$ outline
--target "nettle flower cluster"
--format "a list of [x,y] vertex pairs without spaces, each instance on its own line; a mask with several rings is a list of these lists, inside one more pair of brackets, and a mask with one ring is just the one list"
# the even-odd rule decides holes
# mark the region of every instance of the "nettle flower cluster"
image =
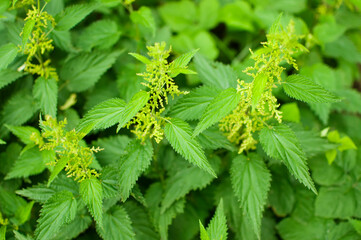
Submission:
[[52,166],[56,166],[60,168],[59,173],[64,167],[68,177],[72,177],[80,182],[85,179],[89,179],[93,177],[98,177],[99,175],[96,170],[89,168],[94,158],[93,153],[103,149],[97,148],[90,148],[81,142],[81,140],[84,136],[84,134],[80,132],[76,132],[75,129],[68,131],[64,130],[68,120],[58,121],[50,116],[46,116],[46,120],[40,123],[42,129],[41,140],[36,136],[32,136],[32,140],[39,145],[40,150],[54,150],[57,156],[54,161],[49,163]]
[[272,89],[276,87],[275,83],[280,84],[282,83],[281,73],[286,69],[279,65],[286,62],[291,65],[298,71],[298,67],[296,61],[292,56],[296,53],[309,51],[298,41],[304,36],[296,35],[295,32],[294,23],[291,21],[286,29],[279,30],[273,28],[267,36],[267,42],[262,42],[263,48],[255,53],[251,51],[251,58],[255,61],[254,65],[245,69],[244,72],[253,78],[253,81],[249,83],[242,81],[238,81],[237,91],[241,95],[241,99],[236,108],[233,112],[221,120],[219,125],[221,130],[225,133],[227,137],[230,141],[239,145],[239,153],[250,150],[255,149],[257,142],[254,137],[254,133],[262,129],[268,120],[274,119],[281,123],[282,121],[282,114],[278,109],[279,105],[276,98],[272,95]]
[[[135,129],[131,131],[136,134],[137,138],[143,142],[148,138],[154,138],[158,144],[163,139],[164,133],[163,127],[168,118],[161,116],[165,109],[165,105],[168,104],[168,94],[174,97],[175,95],[186,94],[187,92],[180,91],[171,76],[172,70],[172,66],[167,59],[171,52],[171,47],[166,50],[166,42],[157,43],[153,46],[147,46],[148,54],[151,58],[151,61],[144,57],[140,60],[146,64],[146,72],[138,74],[140,76],[146,81],[141,83],[149,89],[149,99],[147,103],[127,125],[128,129],[131,125],[135,125]],[[139,58],[139,55],[135,56]]]
[[24,70],[32,74],[36,74],[41,76],[47,78],[51,77],[57,80],[58,76],[55,68],[50,66],[51,60],[49,59],[44,60],[43,55],[53,50],[55,48],[52,44],[53,40],[48,37],[50,33],[54,28],[56,24],[55,19],[51,15],[47,13],[44,9],[47,3],[46,2],[42,8],[40,8],[40,3],[36,6],[33,4],[27,13],[27,17],[25,19],[25,24],[23,30],[21,34],[23,38],[23,46],[20,48],[27,57],[26,61],[23,66]]

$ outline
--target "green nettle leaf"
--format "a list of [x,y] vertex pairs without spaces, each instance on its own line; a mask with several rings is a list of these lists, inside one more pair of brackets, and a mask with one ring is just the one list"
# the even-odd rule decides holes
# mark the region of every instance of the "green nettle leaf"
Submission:
[[203,240],[210,240],[210,239],[206,230],[202,224],[200,220],[199,222],[200,228],[200,239]]
[[255,107],[257,106],[259,101],[261,98],[267,83],[267,75],[262,73],[260,74],[258,74],[254,80],[252,90],[252,106]]
[[6,230],[7,226],[5,225],[3,226],[1,226],[0,229],[0,240],[6,240]]
[[216,212],[214,216],[209,224],[207,228],[207,232],[210,240],[216,240],[220,239],[225,240],[227,239],[227,220],[224,211],[223,202],[222,198],[216,210]]
[[200,145],[192,136],[192,130],[190,126],[185,122],[179,119],[173,118],[165,125],[164,132],[167,139],[170,143],[173,148],[187,160],[191,163],[197,166],[206,171],[212,175],[216,177],[216,174],[207,160],[203,151]]
[[246,215],[250,220],[253,230],[259,238],[260,236],[262,214],[267,197],[267,194],[270,188],[271,175],[264,161],[256,154],[250,154],[248,157],[241,155],[233,159],[231,169],[230,169],[232,185],[235,195],[240,202],[240,206]]
[[190,166],[192,167],[182,169],[168,179],[166,180],[166,184],[164,196],[162,200],[162,206],[161,210],[163,212],[173,204],[177,200],[183,197],[192,190],[202,189],[211,183],[211,182],[215,177],[199,168],[195,166]]
[[195,90],[184,96],[178,101],[176,103],[170,110],[169,115],[173,117],[179,118],[183,120],[195,120],[201,118],[202,114],[209,104],[217,95],[220,91],[213,87],[207,86],[203,86]]
[[143,6],[136,11],[131,12],[130,17],[133,23],[139,24],[139,25],[143,26],[151,32],[154,37],[156,30],[156,24],[150,8]]
[[322,86],[317,84],[310,79],[304,76],[300,75],[292,75],[287,78],[286,82],[282,84],[285,91],[289,96],[302,101],[309,103],[328,103],[337,102],[341,100],[341,99],[332,93],[323,88]]
[[354,214],[358,200],[356,198],[353,190],[343,186],[339,187],[321,187],[318,195],[315,202],[315,215],[326,218],[338,218],[345,219],[352,216]]
[[141,110],[148,101],[149,97],[149,93],[145,91],[140,91],[132,97],[132,99],[126,105],[124,109],[122,117],[119,122],[117,129],[117,131],[118,131],[125,126],[127,122],[131,120],[136,114],[140,110]]
[[150,141],[146,141],[145,143],[141,143],[140,141],[135,139],[129,143],[125,150],[125,154],[120,157],[118,174],[119,178],[120,195],[121,195],[123,201],[125,201],[129,196],[132,189],[140,175],[148,168],[151,162],[153,154],[153,150],[152,145]]
[[12,43],[9,43],[0,47],[0,70],[4,69],[5,68],[14,60],[17,55],[18,50],[16,45]]
[[223,89],[227,89],[231,87],[236,87],[237,83],[237,75],[233,69],[229,66],[218,62],[210,63],[206,58],[199,54],[197,54],[194,59],[195,67],[199,77],[202,82],[206,85]]
[[75,217],[77,208],[77,202],[70,191],[61,191],[56,193],[44,204],[40,213],[40,217],[38,221],[38,225],[36,229],[35,234],[37,240],[52,239],[57,233],[60,229],[62,225],[66,223],[70,223]]
[[236,89],[232,88],[224,90],[217,95],[207,107],[204,112],[198,124],[193,133],[193,137],[197,135],[223,118],[232,111],[236,107],[240,100],[240,94],[238,94]]
[[315,193],[318,193],[311,178],[309,173],[305,154],[304,153],[299,145],[299,143],[295,134],[288,126],[284,125],[280,125],[278,126],[274,126],[271,128],[266,127],[261,130],[260,135],[260,141],[265,152],[271,157],[282,161],[286,165],[289,170],[298,180]]
[[102,236],[104,240],[133,240],[135,239],[135,235],[134,233],[131,225],[132,223],[127,213],[123,207],[119,206],[114,206],[114,207],[110,209],[107,213],[104,214],[104,227],[100,228],[98,224],[96,228],[98,233]]
[[56,26],[56,30],[63,31],[69,30],[79,23],[81,21],[88,15],[98,7],[100,5],[97,3],[87,3],[85,4],[79,4],[68,7],[61,13],[56,16],[56,20],[57,24]]
[[100,78],[114,63],[118,57],[121,53],[121,51],[114,51],[110,53],[104,52],[81,53],[70,58],[65,62],[60,71],[60,78],[64,80],[69,82],[68,87],[70,91],[77,92],[81,92],[86,90],[93,86]]
[[89,227],[92,223],[92,219],[88,214],[80,213],[78,212],[76,216],[72,222],[66,225],[62,226],[59,232],[53,240],[75,239],[76,239],[76,237],[87,229],[89,228]]
[[93,47],[97,47],[100,49],[107,49],[111,47],[119,40],[121,33],[118,28],[117,22],[111,20],[105,19],[104,20],[100,20],[93,23],[84,30],[79,37],[78,42],[78,46],[86,51],[90,51]]
[[43,184],[38,184],[40,185],[35,185],[35,186],[20,190],[17,190],[16,193],[22,196],[26,197],[30,199],[41,203],[45,203],[48,199],[54,195],[55,191],[54,189],[50,188]]
[[62,156],[56,163],[56,164],[53,170],[50,175],[47,186],[48,185],[49,187],[50,185],[57,176],[65,167],[69,160],[69,158]]
[[24,73],[20,72],[10,69],[2,69],[4,70],[0,70],[0,89],[4,87],[13,82],[22,76],[24,75],[22,74]]
[[36,134],[36,135],[40,136],[40,134],[39,130],[33,127],[27,126],[18,126],[6,125],[6,126],[11,132],[13,134],[19,138],[24,144],[34,144],[34,140],[33,142],[30,138],[32,134]]
[[356,232],[360,235],[361,235],[361,221],[356,219],[349,219],[349,221],[354,228]]
[[43,153],[38,150],[37,146],[26,151],[22,154],[18,158],[8,174],[7,173],[6,179],[18,178],[32,176],[30,175],[35,175],[41,173],[46,167],[45,162],[43,158]]
[[30,19],[26,21],[22,32],[22,50],[24,50],[29,38],[30,37],[35,24],[35,20],[34,19]]
[[102,186],[99,180],[95,178],[84,179],[80,184],[79,191],[82,198],[86,204],[89,210],[96,222],[100,228],[103,228],[103,211],[102,207],[103,191]]
[[135,53],[130,53],[128,54],[132,56],[141,62],[145,64],[150,64],[151,62],[151,60],[150,60],[146,57],[142,55]]
[[88,112],[80,122],[77,128],[77,131],[81,131],[85,133],[89,133],[93,129],[104,129],[116,124],[121,121],[126,104],[124,100],[116,98],[114,99],[110,99],[103,102],[97,105]]
[[37,108],[34,103],[33,97],[29,94],[21,91],[9,99],[7,103],[6,102],[2,111],[2,122],[6,124],[17,125],[21,125],[30,119],[34,114],[37,110]]
[[45,77],[39,77],[35,82],[33,89],[33,94],[34,98],[38,101],[40,108],[43,113],[51,116],[55,118],[56,117],[57,107],[57,103],[58,89],[57,82],[54,78],[48,79],[43,78]]
[[171,74],[170,75],[171,77],[175,77],[179,74],[181,73],[188,74],[196,74],[196,72],[189,70],[187,67],[188,64],[196,53],[197,53],[199,49],[196,49],[187,53],[183,54],[175,59],[171,64],[170,67]]

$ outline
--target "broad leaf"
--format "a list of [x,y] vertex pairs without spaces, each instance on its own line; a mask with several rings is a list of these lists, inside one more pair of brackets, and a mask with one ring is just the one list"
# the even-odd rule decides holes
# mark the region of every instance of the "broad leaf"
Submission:
[[190,126],[185,122],[179,119],[173,118],[166,124],[164,129],[165,135],[167,139],[170,143],[173,148],[187,160],[191,163],[197,166],[211,174],[211,175],[216,176],[216,174],[207,160],[202,149],[200,145],[192,136],[192,130]]
[[283,83],[283,87],[285,91],[289,96],[302,101],[309,103],[328,103],[337,102],[341,100],[341,99],[332,93],[328,91],[321,86],[317,84],[310,79],[304,76],[300,75],[292,75],[287,78],[286,82]]
[[116,207],[111,208],[108,212],[104,214],[104,227],[100,228],[98,224],[97,227],[97,232],[102,236],[104,240],[133,240],[135,239],[135,235],[132,228],[131,223],[131,221],[127,213],[124,209],[125,208],[118,206],[114,206]]
[[30,19],[25,22],[24,27],[22,31],[22,50],[25,50],[25,47],[30,37],[35,24],[35,20],[34,19]]
[[199,222],[200,228],[200,239],[203,240],[210,240],[210,239],[206,230],[202,224],[200,220]]
[[114,51],[110,53],[104,52],[100,52],[84,53],[76,55],[65,62],[61,69],[60,74],[60,78],[64,80],[69,82],[68,87],[70,91],[77,92],[81,92],[86,90],[93,86],[108,69],[113,65],[117,58],[121,53],[121,51]]
[[11,132],[13,134],[19,138],[24,144],[34,144],[34,141],[31,140],[31,135],[34,134],[38,136],[40,136],[40,134],[39,130],[33,127],[27,126],[18,126],[6,125],[6,126]]
[[0,70],[1,70],[5,68],[14,60],[17,55],[18,50],[15,44],[11,43],[9,43],[0,47]]
[[45,203],[48,199],[54,195],[55,191],[54,189],[50,188],[43,184],[39,184],[25,189],[17,190],[16,193],[22,196],[26,197],[30,199],[41,203]]
[[[185,70],[188,70],[187,67],[188,64],[196,53],[197,53],[199,49],[196,49],[187,53],[183,54],[175,59],[170,65],[171,77],[176,77],[178,74],[183,73],[184,73]],[[187,73],[186,71],[185,73]]]
[[16,161],[8,174],[7,173],[6,179],[18,178],[32,176],[30,175],[35,175],[41,173],[46,167],[45,162],[43,158],[43,152],[40,152],[38,148],[34,147],[26,151],[22,154],[20,156]]
[[257,154],[250,154],[248,157],[241,155],[233,159],[231,169],[230,168],[231,174],[232,185],[235,195],[238,199],[241,207],[246,215],[250,220],[253,230],[259,238],[260,236],[262,214],[266,201],[268,192],[270,187],[271,175],[264,162]]
[[150,164],[152,159],[153,151],[152,145],[150,141],[146,141],[145,143],[142,143],[138,140],[132,140],[128,145],[125,150],[125,154],[120,157],[118,174],[119,178],[120,195],[121,195],[123,202],[128,198],[131,191],[134,185],[141,174],[148,168]]
[[143,6],[138,9],[138,10],[131,12],[130,17],[133,23],[138,24],[150,31],[153,37],[155,34],[156,29],[156,25],[151,9],[147,7]]
[[289,170],[298,180],[315,193],[318,193],[311,178],[309,173],[305,155],[300,146],[295,134],[288,126],[284,125],[280,125],[278,126],[274,126],[271,128],[266,127],[261,130],[260,135],[260,141],[265,152],[271,157],[282,161],[286,165]]
[[116,99],[111,99],[103,102],[97,105],[86,114],[77,127],[77,131],[81,131],[85,133],[89,133],[93,129],[107,128],[121,121],[126,104],[124,100],[114,98]]
[[238,94],[236,89],[231,88],[224,90],[217,95],[207,107],[204,112],[197,126],[194,131],[193,136],[197,136],[197,135],[223,118],[228,114],[234,109],[235,109],[240,100],[240,94]]
[[147,102],[149,98],[149,93],[145,91],[140,91],[132,97],[132,99],[126,105],[124,109],[122,117],[119,122],[117,129],[118,132],[121,128],[125,126],[128,121],[130,121]]
[[175,105],[171,107],[169,114],[170,116],[182,119],[183,120],[194,120],[199,119],[206,108],[209,104],[216,96],[219,92],[219,90],[213,87],[203,86],[199,88],[184,96],[179,100],[177,101]]
[[95,178],[90,178],[82,181],[79,188],[80,194],[82,198],[85,202],[90,212],[98,225],[102,228],[103,226],[103,212],[102,207],[103,191],[102,186],[99,180]]
[[199,54],[197,54],[194,59],[195,66],[196,70],[201,81],[206,85],[223,89],[227,89],[231,87],[237,87],[237,76],[235,72],[231,67],[218,62],[210,63],[206,58]]
[[38,240],[48,239],[52,239],[57,233],[60,229],[62,225],[66,223],[70,223],[75,217],[77,208],[77,203],[71,192],[67,191],[62,191],[55,194],[43,205],[37,227],[35,232],[36,238]]
[[92,223],[92,218],[87,214],[83,212],[85,211],[79,211],[74,219],[71,223],[62,226],[59,232],[53,240],[55,240],[76,239],[76,237],[87,229]]
[[57,15],[56,20],[57,24],[56,26],[56,30],[64,31],[69,30],[72,28],[81,21],[95,9],[99,5],[96,3],[88,3],[84,4],[79,4],[68,7],[61,13]]
[[58,88],[56,80],[52,78],[48,79],[46,79],[43,77],[39,77],[35,82],[33,89],[33,94],[34,98],[38,101],[39,106],[41,110],[44,114],[49,115],[55,118],[56,116],[57,110],[57,106]]
[[[163,212],[173,204],[177,200],[183,197],[188,193],[193,190],[202,189],[211,183],[214,178],[215,177],[195,166],[190,166],[192,167],[185,168],[179,171],[174,175],[173,175],[166,180],[166,184],[164,196],[162,200],[162,206],[161,210]],[[216,166],[217,168],[220,166]],[[217,165],[219,164],[214,164]]]
[[13,82],[22,76],[23,76],[23,73],[14,70],[8,69],[2,69],[4,70],[0,70],[0,89],[4,87]]
[[207,232],[210,240],[216,240],[220,239],[225,240],[227,239],[227,220],[224,211],[223,202],[222,198],[219,203],[214,216],[209,224],[207,228]]
[[65,167],[69,160],[69,158],[64,156],[61,156],[58,160],[54,168],[49,177],[48,184],[46,185],[50,186],[50,185],[57,176]]

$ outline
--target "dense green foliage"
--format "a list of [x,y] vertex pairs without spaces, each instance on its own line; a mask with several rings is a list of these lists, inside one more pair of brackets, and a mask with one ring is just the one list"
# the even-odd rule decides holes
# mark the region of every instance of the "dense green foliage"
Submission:
[[0,240],[104,239],[221,240],[231,239],[248,240],[301,240],[308,239],[361,240],[361,3],[357,0],[166,0],[1,0],[0,5],[0,176]]

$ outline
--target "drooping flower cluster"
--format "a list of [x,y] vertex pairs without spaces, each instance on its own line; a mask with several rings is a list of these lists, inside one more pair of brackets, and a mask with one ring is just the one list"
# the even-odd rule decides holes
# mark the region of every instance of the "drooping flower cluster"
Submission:
[[136,134],[137,138],[144,141],[148,138],[154,138],[159,143],[163,138],[164,132],[162,127],[165,124],[166,118],[161,116],[165,109],[165,105],[168,104],[168,94],[174,97],[175,95],[186,94],[186,92],[180,91],[174,81],[170,76],[171,72],[171,66],[168,62],[167,58],[169,57],[172,48],[166,49],[166,42],[156,43],[154,44],[156,45],[147,47],[148,51],[148,55],[152,58],[146,64],[146,72],[139,74],[146,81],[141,84],[144,84],[148,89],[150,97],[148,102],[134,118],[128,123],[127,127],[135,124],[135,129],[131,131]]
[[25,19],[25,23],[24,28],[21,35],[26,38],[28,34],[30,39],[26,39],[26,44],[22,48],[23,53],[27,55],[27,59],[23,66],[24,66],[24,70],[32,74],[36,74],[41,76],[47,78],[51,77],[57,80],[58,78],[55,68],[50,66],[51,61],[50,59],[44,60],[43,55],[53,50],[54,48],[52,44],[53,40],[48,37],[49,33],[53,30],[56,24],[54,18],[44,10],[45,4],[42,9],[38,6],[32,5],[32,8],[28,10],[27,16]]
[[253,134],[263,128],[267,120],[274,119],[281,123],[282,119],[282,114],[278,109],[279,105],[276,98],[272,95],[272,89],[276,87],[275,83],[282,84],[281,73],[286,69],[279,64],[286,62],[298,70],[297,64],[293,56],[296,53],[309,51],[298,41],[303,37],[295,34],[294,23],[291,21],[287,28],[279,31],[279,27],[276,28],[267,35],[267,42],[262,42],[263,48],[255,53],[251,52],[251,58],[255,61],[254,65],[245,69],[244,72],[254,79],[250,84],[240,80],[236,90],[241,95],[241,99],[236,109],[230,114],[220,121],[220,128],[227,136],[230,141],[239,145],[239,153],[252,149],[255,149],[257,142],[254,137]]
[[91,149],[84,144],[82,144],[81,140],[84,136],[82,132],[78,133],[74,129],[66,132],[65,127],[67,123],[67,119],[57,122],[57,120],[49,116],[46,116],[46,120],[41,122],[42,131],[41,135],[43,139],[42,141],[37,140],[39,137],[32,136],[33,141],[39,144],[40,150],[54,150],[57,156],[54,162],[49,163],[54,166],[60,162],[65,163],[65,170],[67,173],[68,177],[72,177],[80,182],[85,179],[88,179],[92,177],[98,177],[99,174],[93,169],[88,168],[94,159],[93,153],[101,150],[101,149],[92,147]]

